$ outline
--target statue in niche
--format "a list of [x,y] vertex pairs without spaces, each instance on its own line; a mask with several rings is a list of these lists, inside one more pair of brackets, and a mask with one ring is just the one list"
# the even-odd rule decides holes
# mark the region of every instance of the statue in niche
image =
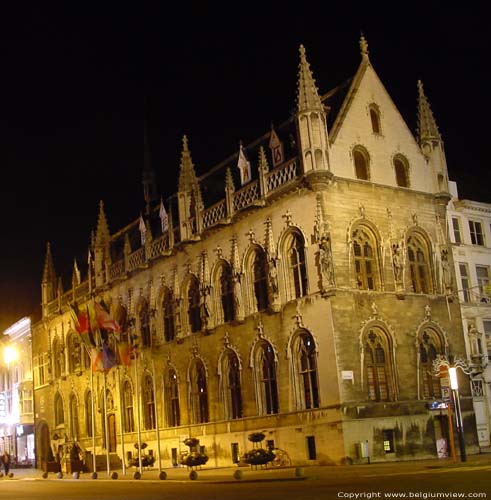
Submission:
[[328,234],[323,234],[320,239],[319,243],[318,258],[318,262],[322,289],[333,285],[334,283],[333,268],[332,255],[330,243],[330,239]]
[[479,343],[478,341],[479,337],[479,332],[476,327],[474,322],[470,322],[468,326],[468,334],[469,342],[470,346],[471,356],[480,356]]
[[442,277],[444,288],[447,289],[451,287],[451,281],[452,281],[451,277],[450,268],[448,260],[448,250],[444,249],[441,252]]
[[402,251],[401,247],[397,244],[392,244],[392,256],[394,271],[395,279],[396,283],[400,283],[402,280],[403,260],[402,255]]
[[237,318],[242,315],[240,314],[241,306],[241,297],[242,291],[241,293],[240,273],[234,273],[234,275],[232,279],[233,284],[234,298],[234,307],[235,317]]
[[206,328],[208,326],[210,315],[211,308],[210,307],[210,286],[204,286],[202,290],[201,301],[201,309],[200,307],[202,325]]
[[275,258],[271,258],[269,262],[268,270],[269,274],[269,281],[273,297],[276,298],[278,294],[279,290],[278,283],[278,274],[276,260]]

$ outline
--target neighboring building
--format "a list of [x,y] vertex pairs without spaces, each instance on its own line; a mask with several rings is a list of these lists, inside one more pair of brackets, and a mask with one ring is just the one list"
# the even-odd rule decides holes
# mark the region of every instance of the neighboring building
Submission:
[[3,351],[0,364],[0,452],[8,451],[13,462],[25,465],[34,465],[34,425],[32,364],[31,347],[31,320],[26,316],[15,323],[4,331],[0,346]]
[[[449,435],[446,411],[429,409],[429,402],[442,400],[441,380],[433,375],[433,360],[466,352],[451,253],[445,229],[446,206],[450,198],[443,143],[420,82],[418,86],[418,134],[414,138],[370,63],[366,41],[361,38],[361,64],[353,78],[320,97],[301,46],[296,113],[290,119],[197,178],[187,138],[183,141],[177,194],[159,207],[153,172],[148,162],[144,169],[145,216],[111,234],[101,202],[95,235],[89,249],[91,263],[84,281],[75,265],[71,289],[63,292],[48,246],[42,283],[42,321],[34,326],[33,348],[38,458],[45,459],[49,445],[62,456],[75,441],[84,450],[121,459],[132,453],[139,434],[155,456],[159,449],[163,466],[177,464],[186,437],[198,438],[212,465],[229,465],[251,447],[248,434],[264,430],[267,445],[286,450],[294,463],[339,463],[359,460],[360,443],[368,443],[372,461],[436,456],[436,440]],[[121,326],[120,334],[108,334],[106,351],[137,342],[137,359],[93,376],[84,342],[90,343],[90,333],[82,326],[77,334],[69,305],[75,302],[82,312],[102,299]],[[469,453],[478,449],[469,385],[461,380],[466,437]]]
[[461,305],[463,326],[466,342],[466,353],[469,366],[472,370],[471,385],[479,442],[480,447],[490,447],[491,413],[491,335],[491,204],[468,200],[460,200],[458,196],[457,185],[451,181],[450,186],[452,198],[448,206],[448,219],[459,299]]

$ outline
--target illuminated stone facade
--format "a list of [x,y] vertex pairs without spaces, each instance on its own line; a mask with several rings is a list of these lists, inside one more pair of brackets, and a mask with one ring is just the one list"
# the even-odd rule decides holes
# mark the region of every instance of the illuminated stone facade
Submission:
[[[251,445],[247,438],[251,432],[264,431],[266,444],[286,451],[294,464],[360,462],[359,442],[368,443],[372,461],[436,456],[436,440],[446,433],[446,412],[427,410],[428,401],[441,399],[439,379],[432,376],[432,358],[464,351],[461,317],[455,294],[452,263],[449,276],[443,272],[442,257],[449,248],[444,228],[446,204],[450,198],[443,145],[421,84],[419,88],[419,131],[414,138],[370,63],[366,41],[361,39],[361,64],[349,83],[323,95],[318,93],[303,47],[300,52],[296,114],[292,118],[245,147],[253,179],[247,180],[247,160],[242,161],[244,185],[239,181],[236,153],[198,180],[191,157],[192,141],[183,140],[177,195],[167,198],[168,230],[155,196],[152,173],[147,167],[144,180],[147,209],[145,217],[110,235],[103,204],[90,250],[94,262],[83,282],[75,270],[72,289],[65,292],[58,286],[49,250],[43,280],[43,320],[35,328],[34,342],[38,451],[50,443],[55,449],[76,439],[84,450],[91,450],[89,393],[95,396],[96,454],[126,457],[140,437],[157,456],[159,439],[161,463],[167,467],[176,462],[186,437],[199,438],[212,466],[233,464]],[[129,367],[112,368],[106,376],[108,428],[107,447],[103,439],[103,374],[95,373],[92,385],[88,358],[79,349],[68,307],[74,300],[81,306],[92,296],[105,301],[122,327],[122,339],[137,337],[139,356]],[[472,406],[463,401],[469,451],[476,442]]]

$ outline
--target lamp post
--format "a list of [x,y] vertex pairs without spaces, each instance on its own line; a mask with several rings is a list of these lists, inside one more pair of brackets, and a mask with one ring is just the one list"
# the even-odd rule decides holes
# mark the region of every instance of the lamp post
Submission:
[[454,366],[448,368],[453,399],[455,407],[455,412],[457,429],[460,452],[461,461],[464,462],[467,460],[466,453],[464,437],[463,423],[460,402],[459,390],[458,386],[457,373],[456,374],[457,368]]

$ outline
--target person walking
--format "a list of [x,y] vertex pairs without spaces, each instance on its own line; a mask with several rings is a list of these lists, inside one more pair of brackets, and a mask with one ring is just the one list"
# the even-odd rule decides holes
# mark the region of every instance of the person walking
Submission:
[[10,457],[9,453],[5,450],[2,456],[1,455],[1,460],[3,464],[5,476],[8,476],[10,468]]

